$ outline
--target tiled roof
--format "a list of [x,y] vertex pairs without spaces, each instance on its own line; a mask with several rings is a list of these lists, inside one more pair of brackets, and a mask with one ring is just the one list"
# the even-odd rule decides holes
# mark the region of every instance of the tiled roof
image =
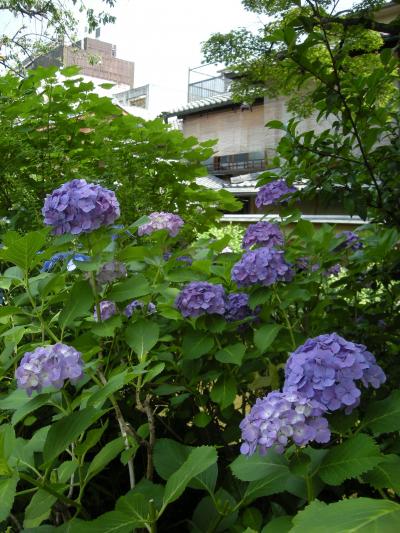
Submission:
[[[360,225],[370,223],[364,220],[357,216],[350,217],[349,215],[339,214],[332,215],[316,214],[318,215],[310,214],[301,214],[302,219],[315,223],[324,224],[322,223],[353,225]],[[221,219],[222,222],[243,222],[250,223],[257,222],[261,220],[275,220],[280,219],[279,215],[273,214],[269,214],[265,215],[261,214],[232,214],[224,214]]]
[[212,175],[208,175],[208,176],[196,178],[196,183],[209,189],[218,190],[224,188],[226,184],[225,184],[224,180]]
[[221,107],[232,102],[231,95],[230,93],[221,93],[221,94],[199,100],[192,101],[171,111],[163,113],[164,116],[168,117],[184,115],[199,111],[220,107]]

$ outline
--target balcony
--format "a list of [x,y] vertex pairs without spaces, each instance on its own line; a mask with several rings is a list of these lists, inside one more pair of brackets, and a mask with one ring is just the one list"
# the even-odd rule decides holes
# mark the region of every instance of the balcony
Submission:
[[208,170],[210,174],[221,176],[232,176],[249,173],[255,172],[259,172],[265,170],[266,166],[265,159],[257,159],[237,161],[233,160],[223,160],[223,157],[215,157],[212,163],[206,165]]

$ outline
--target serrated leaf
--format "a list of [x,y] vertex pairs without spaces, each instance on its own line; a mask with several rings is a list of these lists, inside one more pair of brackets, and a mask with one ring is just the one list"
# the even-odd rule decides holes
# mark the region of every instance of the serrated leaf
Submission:
[[171,475],[166,484],[163,502],[163,509],[178,498],[183,492],[190,481],[190,480],[206,470],[217,461],[217,453],[214,447],[208,446],[203,446],[201,447],[192,449],[187,459],[175,473]]
[[149,320],[142,319],[128,326],[125,331],[125,337],[128,344],[135,352],[140,359],[154,347],[159,338],[159,325]]
[[218,380],[211,390],[210,396],[212,400],[220,405],[221,409],[224,409],[233,403],[237,393],[237,385],[235,379],[229,375],[223,374]]
[[182,345],[182,354],[184,359],[192,360],[197,359],[211,351],[214,345],[214,340],[212,336],[208,333],[198,332],[193,331],[184,335]]
[[398,495],[400,492],[400,457],[396,455],[387,455],[384,461],[362,476],[364,481],[377,489],[387,488],[394,490]]
[[384,400],[371,403],[368,408],[364,419],[362,422],[362,427],[369,427],[375,435],[387,432],[400,431],[400,390],[395,390],[389,397]]
[[97,408],[101,407],[107,398],[120,389],[129,381],[128,371],[126,370],[122,372],[111,377],[105,385],[91,395],[88,399],[87,404],[88,406],[93,405]]
[[81,433],[82,433],[101,416],[106,411],[101,411],[92,407],[88,407],[79,412],[74,412],[54,423],[49,430],[44,447],[43,452],[44,461],[47,463],[51,461],[66,449],[70,443],[77,439]]
[[111,300],[117,302],[125,301],[149,294],[151,292],[151,288],[147,279],[143,275],[139,274],[134,277],[129,278],[122,282],[114,285],[108,297]]
[[318,473],[324,482],[330,485],[340,485],[344,480],[356,477],[374,468],[382,459],[379,448],[372,438],[364,434],[359,434],[341,444],[330,449],[324,458],[320,466]]
[[52,505],[56,502],[57,498],[51,494],[40,488],[34,495],[25,511],[25,518],[23,524],[24,528],[34,528],[40,525],[43,521],[47,519],[51,513]]
[[94,296],[91,287],[87,281],[77,281],[73,287],[68,301],[59,316],[59,323],[63,328],[72,324],[74,320],[88,314],[92,307],[94,302]]
[[10,477],[0,479],[0,522],[7,519],[8,516],[11,511],[16,493],[16,489],[19,478],[16,472]]
[[46,240],[46,232],[42,231],[36,231],[28,233],[22,237],[15,239],[10,243],[7,244],[8,247],[0,250],[0,258],[4,259],[5,261],[10,262],[19,267],[26,272],[32,267],[41,261],[40,257],[36,254],[42,247]]
[[255,331],[254,336],[254,342],[256,346],[260,351],[263,354],[269,346],[270,346],[277,336],[282,326],[275,324],[265,324]]
[[367,498],[355,498],[341,501],[327,505],[318,501],[314,501],[302,511],[299,512],[293,519],[294,526],[290,533],[322,533],[370,533],[372,532],[397,533],[399,529],[400,519],[400,505],[388,500],[378,500]]
[[215,358],[222,363],[228,363],[237,365],[241,365],[246,349],[245,345],[242,343],[238,343],[231,345],[227,346],[220,350],[215,354]]
[[270,450],[263,456],[255,454],[249,457],[241,455],[232,462],[230,466],[233,474],[241,481],[257,481],[262,479],[271,475],[286,476],[290,475],[286,459],[282,456]]

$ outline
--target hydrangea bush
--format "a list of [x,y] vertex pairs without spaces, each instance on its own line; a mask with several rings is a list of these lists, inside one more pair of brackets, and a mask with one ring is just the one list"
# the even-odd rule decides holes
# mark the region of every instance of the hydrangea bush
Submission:
[[[363,246],[354,254],[338,244],[337,229],[326,225],[316,229],[307,221],[256,224],[246,229],[245,250],[227,249],[229,238],[189,240],[179,231],[185,222],[183,214],[150,214],[128,228],[111,227],[118,209],[115,196],[96,185],[74,179],[45,199],[45,222],[53,227],[23,235],[12,232],[1,236],[0,368],[2,379],[0,398],[0,523],[5,531],[114,531],[261,531],[284,526],[288,532],[306,504],[318,497],[320,514],[328,503],[354,497],[381,498],[394,506],[399,488],[393,473],[399,468],[398,441],[400,403],[397,336],[398,284],[382,283],[383,275],[396,263],[398,232],[370,224],[362,233]],[[340,276],[326,276],[326,271],[340,264]]]

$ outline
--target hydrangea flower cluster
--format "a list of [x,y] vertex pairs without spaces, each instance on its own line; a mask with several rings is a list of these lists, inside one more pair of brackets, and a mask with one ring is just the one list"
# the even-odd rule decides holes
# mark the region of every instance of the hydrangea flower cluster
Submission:
[[259,210],[261,207],[284,202],[282,201],[288,200],[289,194],[296,192],[296,188],[292,186],[288,186],[284,179],[279,179],[268,183],[260,188],[256,196],[255,203],[256,206]]
[[345,239],[343,243],[342,243],[336,247],[337,250],[344,249],[350,249],[355,251],[363,247],[363,243],[361,241],[359,236],[354,232],[347,230],[337,233],[336,237],[339,239]]
[[120,215],[120,208],[114,192],[104,188],[97,184],[91,184],[82,179],[76,179],[62,185],[46,197],[42,213],[44,217],[44,223],[53,227],[53,233],[59,235],[67,233],[78,234],[92,231],[101,227],[112,224]]
[[244,293],[232,293],[227,295],[226,302],[225,319],[230,322],[242,320],[249,317],[255,317],[261,309],[257,307],[253,310],[248,306],[249,298],[248,294]]
[[150,221],[138,227],[138,235],[141,236],[146,235],[150,235],[156,231],[163,230],[163,229],[167,230],[170,236],[173,237],[177,236],[181,227],[183,226],[184,222],[180,216],[172,213],[164,212],[154,212],[149,215]]
[[326,410],[333,411],[344,408],[347,414],[358,405],[361,393],[356,383],[359,379],[366,388],[369,384],[378,389],[386,379],[384,372],[376,362],[375,357],[368,351],[364,345],[354,343],[346,340],[335,333],[321,335],[312,339],[308,339],[305,344],[296,349],[291,355],[286,363],[284,391],[288,392],[294,390],[310,399],[315,399],[323,405]]
[[318,263],[311,263],[311,261],[309,257],[301,257],[296,260],[295,267],[298,272],[302,272],[307,270],[311,270],[311,272],[314,272],[320,269],[320,264]]
[[70,258],[67,264],[67,270],[72,271],[76,269],[75,261],[82,262],[90,260],[90,257],[84,254],[77,253],[71,252],[60,252],[55,254],[48,260],[44,262],[40,272],[51,272],[58,263],[63,261],[68,258]]
[[240,449],[241,453],[248,456],[254,454],[258,447],[260,455],[264,455],[273,445],[278,453],[282,453],[290,440],[296,445],[303,446],[312,441],[319,443],[327,443],[331,437],[327,419],[321,416],[324,412],[324,407],[315,400],[308,399],[297,392],[285,392],[273,391],[263,398],[258,398],[255,404],[240,424],[243,442]]
[[25,353],[15,373],[18,387],[26,390],[29,396],[31,395],[34,390],[40,392],[43,387],[52,385],[57,388],[61,388],[65,380],[69,379],[75,381],[79,380],[83,374],[83,362],[81,357],[81,353],[74,348],[61,343],[37,348],[34,351]]
[[293,272],[289,264],[284,259],[282,251],[278,251],[272,248],[263,247],[246,252],[238,262],[233,267],[231,273],[232,280],[236,282],[239,287],[246,287],[255,284],[259,284],[265,286],[271,285],[278,281],[288,281],[292,278]]
[[324,276],[328,277],[331,276],[338,276],[341,270],[341,265],[339,264],[335,264],[327,269],[324,273]]
[[[118,313],[118,311],[116,305],[113,301],[107,300],[103,300],[99,302],[100,312],[100,317],[101,321],[103,321],[107,320]],[[95,307],[94,312],[94,317],[95,321],[98,321],[97,310]]]
[[[144,302],[143,302],[139,300],[134,300],[128,304],[125,308],[124,310],[124,314],[129,318],[138,310],[143,310],[145,306]],[[147,306],[146,314],[154,314],[156,311],[156,306],[151,301]]]
[[203,314],[215,314],[224,315],[225,311],[225,294],[224,289],[221,284],[216,285],[206,282],[191,282],[184,287],[178,296],[175,301],[175,305],[184,317],[197,317]]
[[243,242],[242,244],[244,249],[248,249],[255,245],[260,245],[269,248],[282,246],[284,243],[284,236],[278,225],[270,223],[265,221],[261,221],[250,225],[247,229],[243,238]]
[[111,283],[116,280],[127,276],[127,271],[126,266],[122,263],[118,261],[110,261],[112,262],[105,263],[100,269],[96,277],[97,283],[100,285],[104,285],[108,283]]

